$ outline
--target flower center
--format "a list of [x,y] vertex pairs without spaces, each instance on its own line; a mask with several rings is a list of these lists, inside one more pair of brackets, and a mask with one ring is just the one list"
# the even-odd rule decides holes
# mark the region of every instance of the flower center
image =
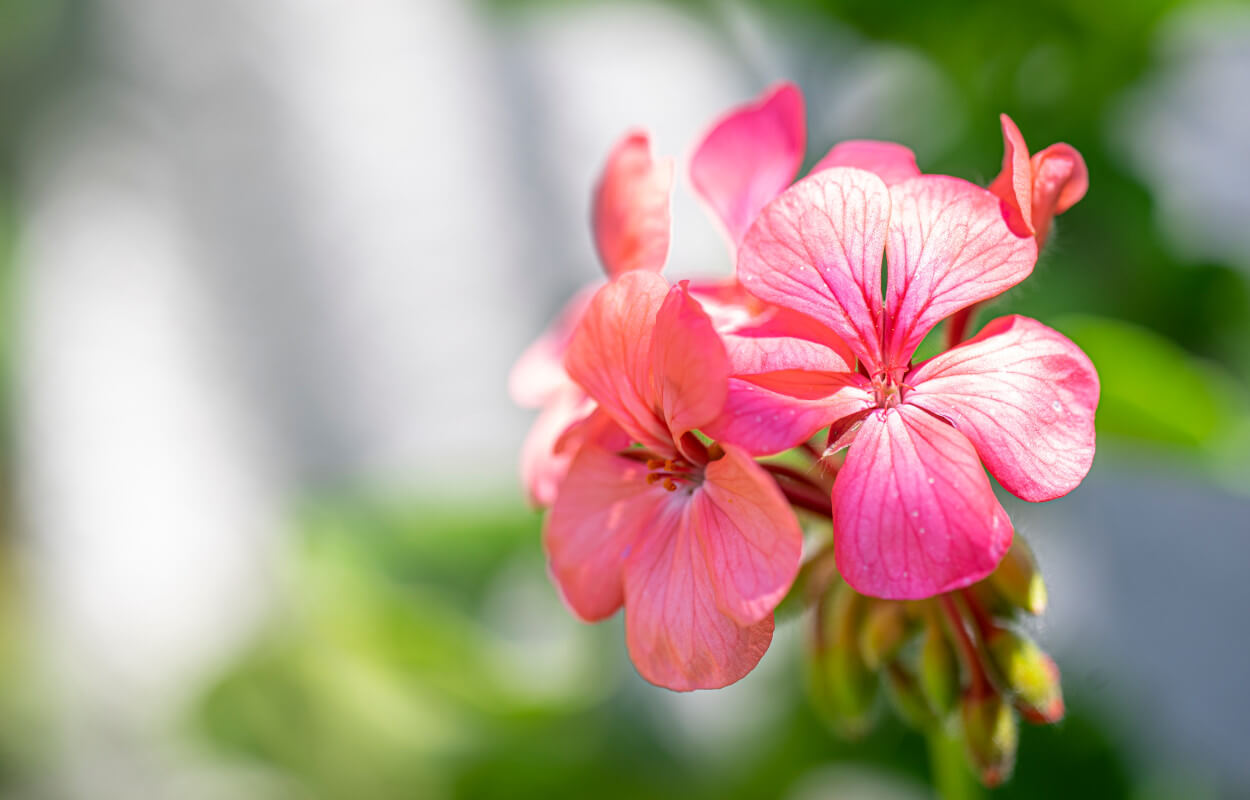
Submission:
[[645,462],[649,472],[645,479],[648,484],[660,483],[668,492],[676,491],[680,485],[694,486],[701,481],[701,471],[682,458],[675,459],[649,459]]
[[898,406],[903,400],[904,391],[907,387],[903,384],[895,374],[888,372],[882,372],[873,377],[872,381],[875,400],[878,407],[886,409]]

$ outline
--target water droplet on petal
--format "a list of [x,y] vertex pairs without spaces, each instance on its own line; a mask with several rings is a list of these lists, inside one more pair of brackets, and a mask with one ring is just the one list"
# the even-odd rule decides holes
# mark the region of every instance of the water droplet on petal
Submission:
[[1062,411],[1063,407],[1061,403],[1057,400],[1052,403],[1052,409],[1057,413]]
[[931,485],[935,484],[935,480],[933,477],[929,477],[926,482]]

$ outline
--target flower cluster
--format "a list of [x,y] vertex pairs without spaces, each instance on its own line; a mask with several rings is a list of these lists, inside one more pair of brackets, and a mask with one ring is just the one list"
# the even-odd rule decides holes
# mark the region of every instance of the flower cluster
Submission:
[[[646,134],[631,132],[611,152],[593,197],[593,235],[608,280],[577,295],[549,331],[525,352],[510,378],[515,399],[542,410],[524,445],[521,471],[532,502],[548,509],[543,538],[552,577],[572,613],[591,622],[624,610],[628,652],[643,678],[676,691],[726,686],[753,669],[771,642],[776,607],[791,593],[804,555],[802,518],[824,519],[829,547],[807,543],[830,568],[812,604],[824,606],[833,586],[923,627],[933,607],[964,616],[979,608],[971,588],[990,577],[1012,546],[1013,526],[991,487],[990,474],[1006,490],[1030,502],[1054,499],[1076,488],[1092,465],[1099,384],[1093,365],[1072,341],[1035,320],[1014,315],[995,319],[964,340],[976,308],[1028,277],[1053,219],[1082,197],[1088,183],[1080,154],[1064,144],[1030,156],[1016,125],[1002,117],[1006,153],[1001,173],[987,189],[955,177],[922,173],[910,149],[890,142],[854,141],[839,143],[796,183],[805,152],[804,105],[797,87],[785,84],[720,119],[698,146],[689,165],[690,182],[726,232],[735,274],[720,281],[670,283],[661,275],[669,248],[672,163],[653,157]],[[947,349],[917,364],[916,352],[928,338]],[[986,611],[985,651],[995,628]],[[901,603],[939,597],[924,607]],[[945,320],[944,337],[929,336]]]

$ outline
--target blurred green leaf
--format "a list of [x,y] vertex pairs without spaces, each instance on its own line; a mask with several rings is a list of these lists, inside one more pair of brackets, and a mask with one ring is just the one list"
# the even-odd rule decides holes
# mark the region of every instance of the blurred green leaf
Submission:
[[[774,647],[781,665],[752,674],[754,701],[722,695],[735,711],[733,728],[748,734],[723,752],[691,740],[673,720],[697,721],[699,704],[643,683],[627,666],[619,620],[592,627],[573,621],[559,605],[544,573],[537,516],[516,507],[387,505],[350,501],[307,509],[284,608],[246,653],[207,689],[195,712],[195,728],[217,750],[273,773],[274,798],[577,798],[685,800],[738,800],[789,795],[799,787],[822,786],[831,764],[853,764],[860,773],[904,776],[918,785],[928,780],[922,739],[890,720],[864,742],[848,743],[832,737],[802,697],[791,641],[780,635]],[[1078,707],[1063,734],[1027,732],[1021,771],[1034,771],[1028,785],[1009,785],[1003,797],[1052,796],[1080,764],[1081,790],[1066,797],[1126,798],[1128,785],[1117,755],[1094,724],[1083,722]],[[525,602],[506,590],[518,578],[540,587],[549,604],[537,610],[543,621],[573,632],[560,659],[535,661],[533,651],[544,645],[510,617],[496,618]]]
[[1126,322],[1083,315],[1069,315],[1056,320],[1055,327],[1069,336],[1091,357],[1099,372],[1102,389],[1097,425],[1100,433],[1198,453],[1222,455],[1234,433],[1244,428],[1247,412],[1246,393],[1235,380],[1210,362],[1194,357],[1166,338],[1144,328]]

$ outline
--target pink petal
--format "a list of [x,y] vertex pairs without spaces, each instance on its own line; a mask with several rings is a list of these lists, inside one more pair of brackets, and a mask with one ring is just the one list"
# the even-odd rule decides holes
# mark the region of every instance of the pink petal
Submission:
[[623,565],[640,532],[649,525],[660,504],[668,502],[671,495],[660,486],[646,483],[647,466],[636,460],[628,459],[595,444],[587,444],[574,458],[544,525],[543,540],[552,576],[571,611],[584,621],[595,621],[613,614],[623,601]]
[[668,159],[657,162],[652,159],[646,133],[634,132],[625,136],[612,150],[594,194],[592,217],[596,246],[607,275],[614,277],[631,270],[662,270],[669,247],[671,225],[669,198],[672,182],[672,164]]
[[1044,241],[1048,233],[1054,216],[1063,213],[1082,198],[1088,189],[1088,173],[1084,160],[1076,149],[1064,143],[1057,143],[1032,156],[1031,164],[1033,178],[1032,193],[1033,222],[1039,244]]
[[670,288],[661,276],[651,272],[635,271],[625,273],[595,294],[570,342],[564,362],[568,373],[636,441],[653,448],[658,455],[675,455],[668,428],[658,414],[659,408],[651,377],[651,345],[656,316]]
[[881,344],[878,328],[881,317],[881,264],[890,210],[889,190],[878,176],[855,168],[831,168],[798,182],[765,208],[743,240],[737,270],[745,289],[765,301],[816,319],[847,343],[856,356],[874,368],[881,364]]
[[692,504],[675,493],[670,502],[661,506],[625,563],[624,578],[627,647],[639,674],[652,683],[678,691],[719,688],[735,682],[754,668],[770,644],[774,625],[771,615],[743,628],[720,610],[716,586],[706,550],[691,519]]
[[848,371],[854,368],[854,355],[846,345],[826,327],[812,318],[785,308],[768,304],[746,291],[736,278],[729,281],[690,283],[689,290],[707,313],[729,353],[731,374],[750,374],[787,369],[812,369],[830,371]]
[[719,415],[726,399],[729,365],[727,353],[708,316],[697,301],[690,296],[686,282],[672,288],[657,315],[651,346],[651,357],[656,395],[674,441],[679,440],[685,432],[702,426]]
[[1004,143],[1004,153],[1002,169],[988,189],[1001,199],[1009,227],[1018,236],[1030,236],[1034,235],[1032,203],[1033,172],[1026,143],[1016,124],[1005,114],[1000,114]]
[[928,332],[942,319],[965,307],[1001,293],[1029,275],[1037,258],[1036,242],[1013,234],[1002,217],[998,200],[986,190],[958,178],[934,175],[915,178],[891,188],[892,211],[887,249],[888,268],[887,311],[889,322],[886,343],[891,367],[903,367]]
[[792,509],[772,478],[743,451],[732,446],[724,446],[725,456],[707,465],[703,486],[693,494],[690,520],[705,552],[720,609],[741,626],[749,626],[770,616],[791,586],[798,571],[802,547],[802,534]]
[[915,156],[911,149],[897,143],[872,140],[848,140],[837,144],[812,168],[810,175],[834,167],[853,167],[869,171],[878,175],[888,186],[922,174],[916,163]]
[[557,438],[553,449],[556,454],[574,454],[584,443],[594,442],[612,451],[620,451],[629,447],[632,442],[628,433],[623,430],[608,413],[587,398],[587,403],[591,409],[590,413],[574,422],[565,429],[564,433]]
[[521,355],[509,373],[508,384],[509,393],[514,402],[522,407],[533,408],[541,406],[573,385],[564,368],[564,356],[573,333],[597,287],[588,287],[579,291],[565,306],[554,321]]
[[873,405],[873,397],[867,380],[858,374],[784,370],[776,372],[732,378],[729,383],[729,394],[722,416],[704,428],[705,433],[720,442],[732,443],[757,456],[779,453],[806,441],[820,429],[843,417]]
[[991,573],[1012,541],[1011,523],[995,496],[973,446],[963,434],[919,408],[906,405],[869,413],[862,423],[834,486],[833,498],[835,522],[835,558],[841,574],[860,594],[897,599],[920,599],[970,585]]
[[732,244],[738,243],[762,208],[793,181],[802,162],[805,146],[804,103],[799,89],[792,84],[784,83],[773,88],[755,103],[732,111],[717,123],[701,142],[691,160],[690,173],[694,187],[723,223]]
[[576,451],[576,447],[567,447],[557,453],[556,444],[573,425],[587,416],[594,408],[594,404],[577,385],[569,381],[566,389],[550,399],[531,427],[522,445],[520,467],[522,481],[527,490],[530,502],[536,507],[545,508],[555,501],[557,490]]
[[1091,466],[1095,451],[1094,418],[1099,396],[1099,379],[1092,363],[1076,345],[1059,333],[1030,318],[1013,316],[996,319],[971,340],[926,362],[907,377],[906,382],[913,387],[905,401],[945,418],[972,441],[989,470],[1007,490],[1028,501],[1045,501],[1064,495],[1079,485]]

